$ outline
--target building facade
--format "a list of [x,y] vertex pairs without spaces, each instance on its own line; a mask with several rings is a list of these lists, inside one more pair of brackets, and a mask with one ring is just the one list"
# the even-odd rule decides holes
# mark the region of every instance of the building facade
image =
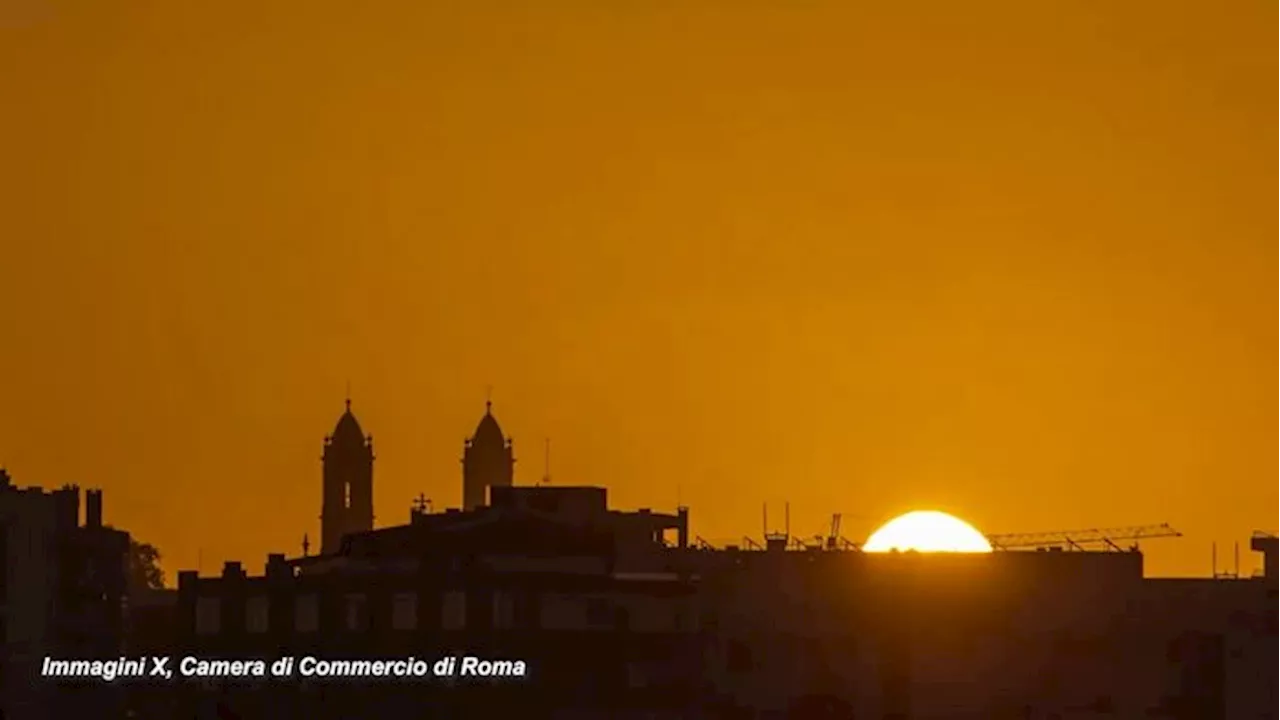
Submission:
[[259,578],[232,564],[216,579],[183,574],[179,590],[180,645],[188,650],[223,655],[274,651],[335,657],[431,657],[466,653],[528,660],[528,680],[498,687],[435,683],[364,685],[304,682],[282,694],[237,694],[225,688],[205,690],[200,702],[239,702],[236,717],[266,717],[269,696],[272,715],[333,712],[342,717],[398,717],[396,707],[434,708],[441,713],[518,708],[539,717],[825,718],[844,717],[960,719],[1130,717],[1275,718],[1276,585],[1274,576],[1242,580],[1145,580],[1140,552],[999,552],[987,554],[872,554],[824,548],[794,550],[779,542],[757,551],[690,547],[687,512],[612,511],[603,488],[514,487],[491,489],[490,504],[474,511],[414,512],[408,524],[348,536],[337,555],[289,560],[274,555]]
[[1145,580],[1139,552],[1004,552],[970,555],[775,550],[771,551],[687,551],[688,562],[696,568],[708,650],[704,673],[727,705],[748,708],[752,717],[806,716],[815,705],[848,717],[953,719],[1139,717],[1219,719],[1276,717],[1276,602],[1274,577],[1239,580]]
[[0,591],[0,715],[7,720],[38,720],[77,716],[112,717],[123,708],[119,690],[100,683],[53,682],[39,676],[43,657],[112,658],[120,655],[125,637],[124,608],[130,535],[103,525],[101,490],[86,491],[84,521],[80,521],[80,488],[71,485],[51,492],[36,487],[18,488],[5,471],[0,470]]
[[216,579],[180,573],[174,653],[219,657],[383,659],[435,661],[448,655],[524,663],[524,675],[489,679],[463,676],[355,681],[300,677],[288,682],[187,682],[178,684],[182,717],[420,718],[435,713],[518,712],[525,717],[679,717],[696,700],[702,656],[693,584],[674,573],[628,573],[617,565],[616,540],[606,529],[567,525],[541,514],[496,507],[473,513],[449,513],[401,527],[348,537],[338,555],[293,560],[271,555],[262,576],[251,576],[237,563],[229,563]]

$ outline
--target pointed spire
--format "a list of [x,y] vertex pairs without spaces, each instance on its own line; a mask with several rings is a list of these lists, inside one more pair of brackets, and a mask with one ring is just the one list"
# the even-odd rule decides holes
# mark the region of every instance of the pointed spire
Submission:
[[346,382],[345,403],[345,407],[348,412],[350,410],[351,402],[351,384],[349,380]]
[[486,409],[486,415],[491,414],[492,400],[492,385],[488,385],[486,388],[486,399],[485,403]]
[[340,416],[334,429],[327,438],[327,442],[354,445],[356,440],[364,440],[366,436],[351,409],[351,399],[347,397],[344,401],[345,411]]
[[491,446],[495,448],[501,448],[509,445],[509,438],[505,437],[497,420],[492,411],[492,401],[487,399],[485,410],[474,432],[470,437],[468,447]]

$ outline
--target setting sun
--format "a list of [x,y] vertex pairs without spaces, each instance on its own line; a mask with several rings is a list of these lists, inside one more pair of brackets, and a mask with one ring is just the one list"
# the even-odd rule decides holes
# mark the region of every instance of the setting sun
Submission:
[[931,511],[915,511],[900,516],[887,523],[873,533],[862,548],[866,552],[912,551],[927,552],[992,552],[992,546],[982,534],[966,522],[943,512]]

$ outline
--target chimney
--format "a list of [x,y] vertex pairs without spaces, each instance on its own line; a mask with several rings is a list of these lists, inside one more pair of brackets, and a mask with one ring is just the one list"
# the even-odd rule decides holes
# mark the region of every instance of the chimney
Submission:
[[78,486],[68,485],[52,492],[56,515],[55,524],[61,530],[67,530],[79,527],[80,517],[80,490]]
[[268,577],[273,579],[280,578],[289,578],[293,577],[293,569],[287,562],[284,554],[274,553],[268,555],[264,574]]
[[225,561],[222,577],[225,578],[239,578],[244,576],[241,562],[237,561]]
[[103,524],[102,490],[98,489],[90,489],[85,492],[86,507],[85,526],[88,528],[101,528]]

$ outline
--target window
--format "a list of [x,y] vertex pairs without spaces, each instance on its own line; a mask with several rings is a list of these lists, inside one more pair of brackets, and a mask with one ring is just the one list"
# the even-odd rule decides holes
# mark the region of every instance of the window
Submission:
[[743,673],[752,670],[752,661],[750,649],[747,645],[740,641],[736,640],[730,640],[727,645],[726,652],[726,662],[727,670],[732,673]]
[[700,624],[701,619],[696,610],[690,607],[682,605],[677,607],[674,612],[673,625],[673,629],[678,632],[696,632],[701,629]]
[[442,628],[446,630],[460,630],[466,628],[466,607],[467,601],[465,593],[460,591],[449,591],[442,597],[442,615],[441,620]]
[[417,626],[417,597],[415,593],[400,593],[393,596],[392,611],[392,629],[397,630],[414,630]]
[[318,630],[318,602],[315,595],[299,595],[295,601],[295,631],[301,633],[310,633]]
[[246,603],[245,617],[246,631],[250,633],[266,633],[269,625],[269,598],[265,596],[256,596],[248,599]]
[[635,662],[627,663],[627,683],[628,687],[633,689],[642,688],[648,685],[648,674],[645,667]]
[[540,494],[535,494],[528,500],[528,504],[531,509],[541,512],[551,514],[555,514],[559,509],[559,499],[553,494]]
[[613,604],[607,598],[592,598],[587,601],[585,612],[587,625],[596,628],[611,628],[615,626],[617,617]]
[[344,614],[345,618],[344,627],[350,631],[364,631],[368,629],[369,623],[368,606],[366,597],[362,594],[348,594],[345,599]]
[[220,617],[221,603],[220,598],[212,597],[198,597],[196,605],[195,630],[196,634],[217,634],[220,629]]
[[538,625],[541,629],[552,630],[578,630],[583,629],[585,623],[584,610],[582,605],[574,599],[558,593],[548,593],[541,596],[537,603],[539,616],[537,620]]
[[513,627],[515,623],[515,615],[514,600],[509,593],[501,591],[495,591],[493,595],[493,627],[496,629],[509,629]]

